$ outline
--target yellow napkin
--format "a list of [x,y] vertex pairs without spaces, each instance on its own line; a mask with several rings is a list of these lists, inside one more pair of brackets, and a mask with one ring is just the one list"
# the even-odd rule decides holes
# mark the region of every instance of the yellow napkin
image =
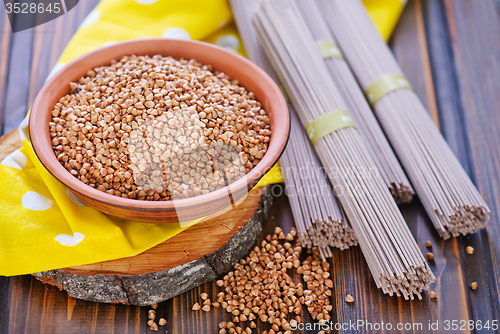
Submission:
[[[154,224],[129,221],[106,215],[84,204],[46,171],[35,156],[26,131],[27,118],[19,128],[23,147],[10,155],[0,163],[0,212],[1,216],[0,253],[0,275],[11,276],[126,257],[138,254],[176,235],[197,221],[168,224]],[[61,69],[67,63],[81,55],[107,44],[132,39],[147,37],[164,37],[202,40],[244,53],[240,39],[233,23],[231,11],[227,0],[102,0],[98,6],[88,15],[70,42],[50,75]],[[403,7],[403,3],[398,0],[364,0],[373,10],[374,19],[386,40]],[[260,181],[258,186],[283,181],[279,170],[275,167]]]
[[379,32],[386,42],[388,41],[403,10],[407,0],[362,0],[364,5],[377,28]]

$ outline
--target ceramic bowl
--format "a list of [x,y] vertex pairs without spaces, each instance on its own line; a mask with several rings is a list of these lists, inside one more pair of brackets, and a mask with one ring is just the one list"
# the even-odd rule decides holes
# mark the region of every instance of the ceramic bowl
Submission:
[[[248,60],[232,51],[213,45],[196,41],[155,38],[128,41],[101,48],[87,54],[66,65],[52,76],[43,86],[32,107],[29,124],[30,137],[35,153],[45,168],[83,202],[107,214],[131,220],[150,222],[175,222],[212,216],[229,209],[244,198],[248,192],[259,180],[278,160],[286,145],[289,133],[289,116],[286,102],[279,88],[265,72]],[[248,90],[253,91],[269,115],[272,133],[268,150],[260,162],[245,176],[223,188],[207,194],[185,199],[166,201],[144,201],[118,197],[97,190],[83,183],[69,173],[58,161],[52,149],[48,123],[51,119],[51,111],[60,98],[69,93],[69,83],[85,75],[88,70],[99,66],[108,65],[114,59],[119,59],[123,56],[132,54],[153,56],[158,54],[179,58],[196,59],[205,64],[211,64],[214,69],[225,72]]]

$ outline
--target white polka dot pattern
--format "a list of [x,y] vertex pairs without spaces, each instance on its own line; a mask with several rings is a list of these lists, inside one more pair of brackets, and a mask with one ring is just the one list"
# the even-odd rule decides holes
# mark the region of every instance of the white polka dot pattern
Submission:
[[155,3],[159,0],[133,0],[136,2],[142,5],[150,5]]
[[224,35],[226,36],[222,36],[217,39],[215,44],[221,47],[234,50],[238,50],[239,45],[239,41],[238,38],[232,35]]
[[28,138],[26,134],[28,125],[29,123],[29,119],[27,116],[21,123],[19,127],[19,134],[21,139],[21,143],[24,140],[28,140]]
[[7,156],[0,164],[4,165],[9,166],[16,169],[21,170],[25,167],[27,160],[26,156],[19,150],[16,150]]
[[48,209],[52,207],[53,203],[51,200],[33,191],[27,191],[22,197],[21,202],[23,207],[30,210],[37,211],[43,211]]
[[87,204],[82,201],[68,189],[67,188],[67,193],[71,200],[76,204],[80,206],[84,206]]
[[75,246],[81,242],[82,242],[85,237],[86,236],[80,233],[76,232],[75,232],[73,236],[65,234],[61,234],[57,236],[56,236],[54,240],[60,243],[61,245],[66,246]]
[[191,39],[190,33],[181,28],[177,27],[167,28],[163,33],[163,38],[178,39]]

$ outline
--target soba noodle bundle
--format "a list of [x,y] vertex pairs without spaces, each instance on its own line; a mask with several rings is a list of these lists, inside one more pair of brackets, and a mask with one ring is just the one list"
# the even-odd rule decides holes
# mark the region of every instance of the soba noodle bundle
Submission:
[[435,279],[388,189],[378,174],[372,171],[376,168],[359,135],[331,78],[310,32],[294,2],[289,0],[263,0],[254,17],[254,22],[267,55],[290,96],[302,123],[306,128],[310,139],[321,162],[325,168],[354,231],[376,284],[384,293],[402,295],[407,299],[421,298],[421,294]]
[[487,205],[438,130],[421,102],[404,76],[396,60],[376,30],[363,6],[359,0],[323,0],[323,4],[325,16],[335,35],[345,56],[374,111],[412,183],[421,201],[440,236],[446,239],[452,236],[464,235],[476,232],[485,227],[490,210]]
[[385,136],[354,76],[349,68],[336,44],[333,35],[315,1],[295,0],[320,50],[331,77],[337,86],[343,99],[376,166],[381,176],[398,204],[411,202],[414,193],[409,181]]
[[[292,104],[288,103],[291,121],[290,137],[285,151],[282,156],[280,162],[285,183],[285,187],[291,207],[297,229],[302,243],[308,248],[317,246],[323,258],[331,257],[330,247],[335,247],[342,250],[357,244],[354,234],[334,195],[332,188],[323,171],[322,167],[306,134],[296,115]],[[280,85],[278,78],[262,48],[255,29],[251,22],[250,15],[258,6],[259,0],[231,0],[231,5],[239,31],[249,58],[263,69]]]

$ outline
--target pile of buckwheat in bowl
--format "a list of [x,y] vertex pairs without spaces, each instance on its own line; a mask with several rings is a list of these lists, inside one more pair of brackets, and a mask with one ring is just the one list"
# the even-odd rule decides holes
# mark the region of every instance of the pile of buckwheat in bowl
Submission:
[[52,111],[52,120],[49,124],[53,149],[59,162],[74,176],[87,185],[109,194],[126,198],[144,200],[167,200],[187,198],[208,193],[220,189],[241,178],[257,165],[267,151],[271,134],[269,119],[265,111],[253,94],[223,73],[212,69],[211,65],[199,63],[195,60],[158,56],[126,56],[106,66],[95,68],[77,81],[70,83],[70,93],[60,99]]

